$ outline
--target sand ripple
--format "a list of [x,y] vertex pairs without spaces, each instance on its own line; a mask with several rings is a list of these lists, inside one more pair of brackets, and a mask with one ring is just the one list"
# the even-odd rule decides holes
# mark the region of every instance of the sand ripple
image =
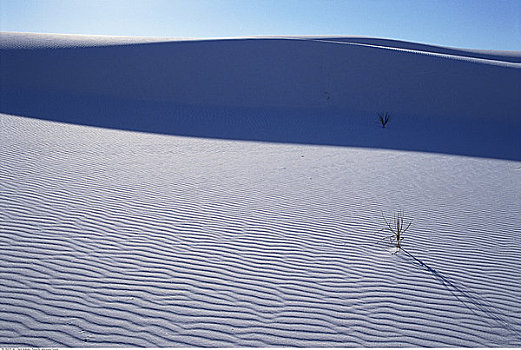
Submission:
[[[518,300],[521,291],[520,198],[521,178],[511,162],[393,151],[198,139],[98,129],[1,115],[0,180],[0,337],[2,345],[35,346],[377,346],[521,346],[521,310]],[[388,253],[386,243],[378,241],[382,210],[390,216],[399,204],[415,221],[403,251],[395,255]]]

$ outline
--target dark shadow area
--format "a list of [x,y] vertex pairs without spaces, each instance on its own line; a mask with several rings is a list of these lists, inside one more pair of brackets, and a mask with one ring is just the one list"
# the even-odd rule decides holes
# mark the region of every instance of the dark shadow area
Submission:
[[359,147],[426,152],[521,161],[520,125],[488,120],[471,121],[461,118],[447,119],[417,116],[392,115],[385,129],[381,125],[377,113],[352,113],[335,109],[264,108],[182,105],[163,102],[144,101],[98,96],[82,96],[50,91],[42,92],[19,90],[15,91],[3,91],[0,96],[0,113],[34,118],[51,121],[123,130],[205,138],[337,146]]
[[464,288],[457,285],[441,273],[407,251],[401,247],[401,250],[410,258],[414,264],[428,271],[460,302],[472,312],[478,316],[480,316],[477,312],[479,311],[495,321],[500,325],[513,333],[518,337],[521,337],[521,335],[509,322],[492,310],[492,306],[488,305],[485,301]]
[[[517,114],[521,106],[518,96],[521,72],[518,68],[472,63],[456,60],[373,48],[285,39],[269,40],[246,39],[240,40],[170,42],[90,47],[19,49],[13,46],[0,50],[0,113],[75,124],[134,131],[208,138],[404,150],[521,161],[521,123]],[[389,113],[390,117],[384,130],[378,118],[379,113]],[[15,38],[13,43],[25,41]]]

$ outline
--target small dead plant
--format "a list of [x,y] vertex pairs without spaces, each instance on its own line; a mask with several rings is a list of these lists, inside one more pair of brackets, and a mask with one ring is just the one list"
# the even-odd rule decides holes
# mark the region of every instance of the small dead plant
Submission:
[[388,122],[390,118],[390,114],[386,112],[387,113],[381,114],[379,114],[379,119],[381,123],[383,128],[385,128],[385,127]]
[[399,250],[401,247],[401,242],[404,238],[403,235],[408,229],[412,225],[412,220],[406,224],[405,221],[404,211],[398,211],[394,216],[393,220],[389,221],[384,217],[382,212],[382,217],[386,223],[386,227],[382,228],[379,232],[383,231],[387,231],[392,234],[388,236],[381,239],[389,239],[390,243],[395,245]]

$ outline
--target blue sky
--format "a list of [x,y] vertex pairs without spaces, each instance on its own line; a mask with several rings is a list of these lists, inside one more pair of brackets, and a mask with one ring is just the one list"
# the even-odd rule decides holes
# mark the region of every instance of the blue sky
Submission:
[[390,38],[457,47],[488,49],[521,50],[521,0],[0,0],[0,30],[5,31],[142,36],[179,37],[199,37],[203,38],[245,36],[280,35],[354,35]]

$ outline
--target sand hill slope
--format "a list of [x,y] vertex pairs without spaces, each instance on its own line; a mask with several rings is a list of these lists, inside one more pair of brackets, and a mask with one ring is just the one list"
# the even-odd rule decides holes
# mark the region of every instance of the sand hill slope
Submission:
[[[480,52],[373,38],[326,37],[172,41],[138,38],[121,38],[1,33],[0,52],[0,346],[50,347],[308,346],[321,347],[428,346],[521,347],[521,220],[520,53]],[[383,236],[384,216],[390,219],[402,208],[413,223],[399,252]],[[382,129],[376,114],[390,112],[388,127]]]
[[[347,113],[385,111],[409,115],[454,116],[479,118],[512,119],[521,106],[518,94],[521,88],[521,64],[498,60],[498,55],[471,55],[460,51],[426,51],[414,46],[394,45],[393,41],[356,40],[352,42],[348,39],[292,39],[274,38],[197,41],[176,41],[81,47],[42,46],[32,49],[2,48],[2,87],[33,89],[94,96],[103,96],[187,104],[218,106],[338,108]],[[35,41],[39,38],[28,35],[4,33],[1,40]]]
[[[380,39],[360,38],[284,38],[157,42],[141,39],[2,33],[1,58],[2,112],[59,121],[121,129],[218,138],[405,149],[521,160],[521,146],[518,141],[521,80],[521,72],[520,53],[481,53]],[[398,127],[406,130],[411,142],[374,137],[360,137],[358,127],[378,122],[378,113],[390,113]]]

